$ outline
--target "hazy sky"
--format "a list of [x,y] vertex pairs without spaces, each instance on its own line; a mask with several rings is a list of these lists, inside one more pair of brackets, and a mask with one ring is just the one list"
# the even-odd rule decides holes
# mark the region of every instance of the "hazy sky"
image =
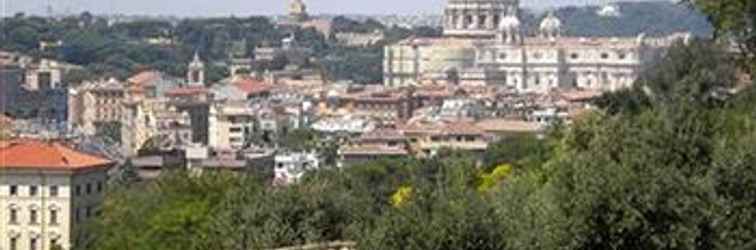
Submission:
[[[46,12],[44,7],[51,3],[54,13],[78,13],[84,10],[88,10],[98,13],[116,13],[157,15],[161,14],[185,16],[223,16],[232,15],[243,16],[257,14],[283,14],[288,0],[1,0],[5,6],[0,11],[7,15],[22,11],[29,13],[41,14]],[[306,0],[311,13],[321,13],[338,14],[342,13],[359,14],[404,14],[420,12],[431,13],[440,13],[446,0]],[[559,5],[568,5],[592,3],[599,3],[607,0],[523,0],[523,6],[528,7],[539,7]]]

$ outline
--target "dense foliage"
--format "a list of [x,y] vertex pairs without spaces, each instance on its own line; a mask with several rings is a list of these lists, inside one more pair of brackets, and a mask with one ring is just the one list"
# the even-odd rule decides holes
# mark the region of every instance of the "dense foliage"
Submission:
[[93,224],[94,232],[80,247],[94,249],[191,249],[260,249],[315,242],[342,240],[356,240],[360,249],[737,249],[754,243],[756,216],[756,155],[755,92],[751,88],[731,97],[719,95],[732,84],[734,62],[718,47],[701,42],[674,47],[657,67],[638,82],[638,88],[614,94],[598,103],[606,109],[584,116],[568,127],[556,127],[543,139],[524,137],[508,138],[494,145],[484,154],[482,167],[475,167],[473,155],[451,152],[437,158],[377,161],[345,169],[328,169],[315,172],[298,184],[286,187],[272,187],[253,177],[211,174],[195,176],[180,172],[166,175],[157,181],[111,192],[101,218]]
[[495,144],[483,155],[483,167],[474,166],[475,156],[457,152],[443,153],[442,157],[371,162],[345,169],[326,169],[310,174],[298,184],[285,187],[273,187],[255,177],[224,174],[191,175],[183,172],[169,173],[154,182],[117,187],[110,192],[101,216],[91,224],[90,234],[81,237],[77,247],[83,249],[263,249],[313,242],[340,240],[356,240],[360,249],[753,249],[756,244],[756,147],[756,90],[752,86],[732,94],[737,62],[719,46],[697,41],[688,45],[678,44],[631,89],[607,95],[598,102],[599,110],[581,117],[568,127],[557,126],[543,139],[525,137],[509,138]]
[[705,16],[695,9],[669,1],[643,1],[641,2],[622,2],[618,4],[621,15],[617,17],[605,17],[597,14],[598,7],[568,7],[557,10],[556,14],[565,24],[565,32],[570,35],[577,36],[635,36],[642,33],[652,36],[667,34],[677,32],[692,32],[695,36],[707,37],[711,35],[714,30],[707,20]]

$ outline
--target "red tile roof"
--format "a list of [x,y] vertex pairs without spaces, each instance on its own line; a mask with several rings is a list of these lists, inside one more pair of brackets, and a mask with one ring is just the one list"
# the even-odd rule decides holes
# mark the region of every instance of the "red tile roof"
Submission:
[[486,133],[483,129],[472,123],[464,122],[452,122],[454,123],[449,123],[444,126],[442,130],[445,134],[452,135],[482,135]]
[[576,90],[572,91],[566,91],[561,93],[561,97],[568,101],[573,102],[585,101],[593,99],[600,97],[602,93],[598,91],[584,90]]
[[272,90],[273,86],[269,84],[264,83],[264,82],[249,78],[242,78],[244,79],[235,80],[233,83],[235,86],[248,95],[253,95]]
[[361,136],[359,140],[405,140],[406,138],[402,131],[397,130],[399,129],[387,128],[379,128],[372,131],[366,133]]
[[208,93],[208,89],[203,86],[185,86],[183,87],[178,87],[172,88],[166,91],[165,94],[169,96],[189,96],[200,95]]
[[503,132],[526,133],[534,133],[541,132],[543,128],[538,123],[521,120],[499,119],[490,119],[486,120],[483,120],[477,123],[476,125],[486,131],[491,132]]
[[342,149],[340,153],[343,155],[374,155],[395,156],[405,156],[409,154],[409,153],[406,149],[377,146],[366,145],[364,146],[348,146]]
[[133,76],[127,80],[130,83],[136,85],[143,85],[159,79],[161,78],[161,73],[157,71],[143,71]]
[[113,163],[109,160],[77,151],[59,142],[47,142],[36,140],[15,140],[11,141],[0,141],[0,169],[32,169],[53,170],[76,171],[94,168],[107,167]]

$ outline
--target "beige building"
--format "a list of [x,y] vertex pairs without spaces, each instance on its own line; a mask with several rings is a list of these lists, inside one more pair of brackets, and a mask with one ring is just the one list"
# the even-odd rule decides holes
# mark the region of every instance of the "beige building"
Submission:
[[122,129],[121,128],[123,153],[128,156],[132,156],[137,155],[138,151],[151,140],[155,143],[152,146],[162,149],[169,149],[178,145],[186,145],[191,143],[192,133],[190,115],[186,112],[180,112],[172,104],[170,100],[166,98],[150,98],[137,101],[126,101],[124,105],[124,113]]
[[70,250],[78,237],[86,234],[81,227],[88,219],[98,214],[105,195],[108,168],[112,165],[110,161],[73,150],[62,143],[25,140],[0,142],[0,217],[0,249],[16,250],[21,249],[48,250],[56,246]]
[[643,70],[659,57],[663,51],[677,41],[689,39],[687,34],[677,34],[666,37],[650,38],[642,34],[635,37],[605,37],[599,38],[563,37],[562,22],[553,13],[544,17],[535,36],[524,36],[529,33],[523,29],[518,14],[518,0],[480,0],[474,1],[450,0],[445,15],[444,38],[410,38],[385,48],[384,71],[384,84],[390,87],[429,84],[504,85],[525,92],[546,92],[551,89],[562,88],[576,88],[603,91],[612,91],[630,86]]
[[224,103],[216,103],[210,107],[209,124],[208,132],[209,146],[214,149],[232,149],[236,150],[243,149],[247,140],[252,134],[255,124],[255,119],[256,115],[251,108],[247,106],[246,102],[228,102]]
[[447,123],[441,122],[417,122],[400,126],[398,129],[410,140],[410,150],[420,157],[434,156],[442,149],[449,149],[466,151],[479,153],[486,150],[490,141],[490,137],[483,129],[472,123],[460,122],[451,122]]
[[69,89],[69,123],[72,128],[77,128],[81,131],[87,134],[92,135],[96,134],[99,125],[104,123],[121,122],[122,118],[123,102],[125,98],[125,88],[124,84],[112,78],[106,81],[86,82],[75,88]]
[[62,85],[63,65],[55,61],[43,59],[38,64],[30,65],[27,69],[25,87],[29,90],[35,90],[57,88]]

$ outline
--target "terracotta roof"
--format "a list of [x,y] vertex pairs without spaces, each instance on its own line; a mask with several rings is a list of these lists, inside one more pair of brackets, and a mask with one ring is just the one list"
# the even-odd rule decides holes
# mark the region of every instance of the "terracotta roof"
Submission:
[[167,90],[165,94],[171,96],[188,96],[199,95],[208,93],[208,89],[203,86],[186,86],[182,87],[177,87]]
[[143,85],[159,79],[162,77],[160,72],[156,71],[143,71],[133,76],[127,80],[129,83],[137,85]]
[[244,79],[235,80],[233,83],[235,86],[248,95],[258,94],[264,92],[272,90],[273,86],[269,84],[264,83],[264,82],[249,78],[242,78]]
[[399,148],[395,148],[376,146],[350,146],[342,149],[340,153],[343,155],[408,155],[409,153],[407,150]]
[[402,140],[407,139],[402,132],[396,129],[388,128],[380,128],[364,134],[360,138],[360,140]]
[[566,100],[571,102],[578,101],[585,101],[596,98],[601,97],[602,93],[598,91],[582,90],[576,90],[574,91],[566,91],[561,93],[560,96]]
[[486,131],[472,123],[466,122],[455,122],[453,123],[448,123],[442,128],[442,132],[446,134],[457,135],[476,135],[485,134]]
[[414,122],[410,123],[404,124],[399,124],[397,125],[397,129],[402,131],[402,132],[406,134],[409,133],[418,133],[422,134],[427,133],[434,133],[439,132],[439,127],[433,124],[426,123],[420,122]]
[[529,133],[533,133],[541,131],[542,127],[537,123],[524,121],[520,120],[502,119],[490,119],[478,122],[476,125],[486,131],[491,132],[508,132]]
[[16,140],[0,142],[0,169],[8,168],[31,169],[58,170],[66,170],[70,171],[81,170],[100,167],[106,167],[112,163],[111,161],[75,150],[59,142],[45,142],[37,140]]

